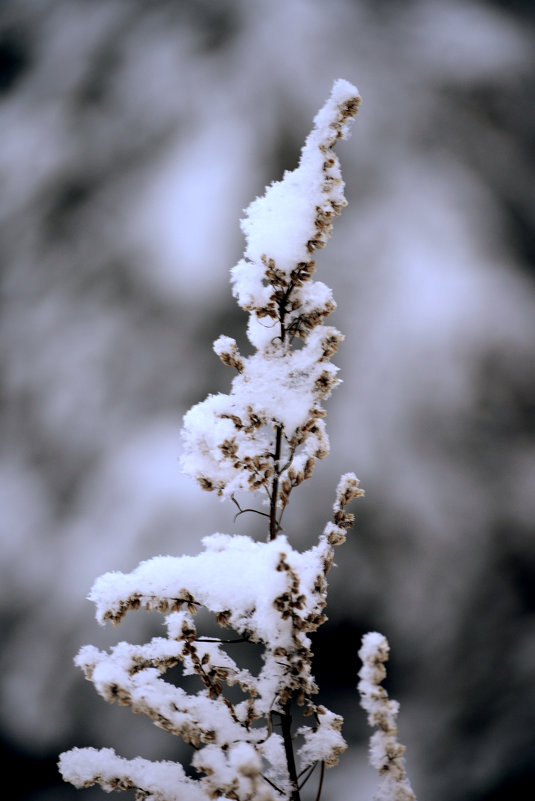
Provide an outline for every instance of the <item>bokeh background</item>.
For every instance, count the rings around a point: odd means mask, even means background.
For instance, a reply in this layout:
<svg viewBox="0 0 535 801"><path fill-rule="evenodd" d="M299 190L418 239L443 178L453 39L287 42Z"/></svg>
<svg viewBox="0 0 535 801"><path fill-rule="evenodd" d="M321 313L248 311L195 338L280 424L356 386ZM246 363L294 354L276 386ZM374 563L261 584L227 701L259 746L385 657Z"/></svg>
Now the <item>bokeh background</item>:
<svg viewBox="0 0 535 801"><path fill-rule="evenodd" d="M368 494L357 510L358 524L331 573L328 622L316 636L316 673L326 703L345 716L350 749L327 778L324 801L370 800L376 780L366 761L368 730L355 688L360 635L377 628L390 639L389 688L401 702L400 733L416 793L429 801L495 801L531 798L535 784L535 395L534 186L535 6L529 1L451 0L3 0L0 6L0 227L2 272L0 361L2 394L0 605L2 625L0 731L11 800L64 801L106 798L101 790L76 791L58 781L57 752L76 745L114 746L122 755L172 759L181 753L173 739L126 709L106 705L71 661L85 642L101 646L148 632L142 612L111 633L97 626L86 594L100 572L129 569L155 553L196 553L201 537L214 531L258 532L258 523L202 492L178 471L181 415L210 392L227 391L232 376L212 352L211 343L221 332L243 340L244 316L232 300L227 271L242 256L241 211L271 181L294 167L312 119L338 76L358 84L364 99L352 138L339 146L349 203L318 262L319 278L332 287L340 307L331 319L347 336L337 357L344 383L327 403L332 452L294 501L286 531L305 548L327 520L340 472L356 471Z"/></svg>

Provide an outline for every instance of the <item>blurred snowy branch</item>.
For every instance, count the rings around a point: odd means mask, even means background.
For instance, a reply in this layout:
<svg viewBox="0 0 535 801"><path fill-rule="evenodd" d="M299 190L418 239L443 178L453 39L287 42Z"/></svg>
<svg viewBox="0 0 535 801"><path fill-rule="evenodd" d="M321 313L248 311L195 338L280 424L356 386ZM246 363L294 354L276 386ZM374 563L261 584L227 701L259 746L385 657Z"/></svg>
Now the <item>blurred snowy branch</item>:
<svg viewBox="0 0 535 801"><path fill-rule="evenodd" d="M358 686L362 706L367 711L369 724L377 729L370 741L370 762L382 778L380 787L375 796L376 801L415 801L415 797L406 773L403 755L405 748L398 742L396 720L400 704L389 699L386 690L380 685L387 675L384 663L388 660L389 646L385 637L377 632L369 632L363 638L362 646L359 652L363 665L359 673L360 680Z"/></svg>

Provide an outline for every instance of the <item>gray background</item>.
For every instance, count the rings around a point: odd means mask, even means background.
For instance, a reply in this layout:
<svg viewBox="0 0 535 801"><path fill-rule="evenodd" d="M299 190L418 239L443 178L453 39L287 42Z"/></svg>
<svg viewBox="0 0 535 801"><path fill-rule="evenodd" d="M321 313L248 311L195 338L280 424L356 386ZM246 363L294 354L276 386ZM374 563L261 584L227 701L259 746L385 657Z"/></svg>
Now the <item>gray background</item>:
<svg viewBox="0 0 535 801"><path fill-rule="evenodd" d="M100 572L129 569L155 553L196 553L203 535L217 531L262 534L254 517L233 519L234 509L196 488L178 469L181 415L210 392L227 391L232 375L210 350L220 333L243 339L245 316L233 302L227 272L242 255L241 211L271 181L294 167L313 117L339 76L358 84L364 99L352 138L339 146L349 206L337 221L332 241L318 260L318 277L333 288L339 307L331 319L347 336L337 358L344 383L327 403L331 454L294 499L285 529L299 547L309 547L328 518L339 473L354 469L368 494L356 509L359 521L330 575L329 621L316 636L316 672L325 702L345 717L350 749L327 778L324 801L370 799L376 780L366 761L368 731L355 689L360 635L378 627L393 646L388 687L401 702L400 733L416 795L429 801L484 801L533 797L535 736L534 341L535 336L533 159L534 17L533 3L357 0L102 0L4 0L0 7L0 231L2 274L0 360L2 401L0 602L2 622L0 732L16 800L43 801L105 798L101 790L79 791L57 782L57 752L76 745L114 746L121 755L172 759L184 754L174 739L125 709L106 705L71 662L78 647L159 633L159 621L140 613L110 633L98 627L85 597Z"/></svg>

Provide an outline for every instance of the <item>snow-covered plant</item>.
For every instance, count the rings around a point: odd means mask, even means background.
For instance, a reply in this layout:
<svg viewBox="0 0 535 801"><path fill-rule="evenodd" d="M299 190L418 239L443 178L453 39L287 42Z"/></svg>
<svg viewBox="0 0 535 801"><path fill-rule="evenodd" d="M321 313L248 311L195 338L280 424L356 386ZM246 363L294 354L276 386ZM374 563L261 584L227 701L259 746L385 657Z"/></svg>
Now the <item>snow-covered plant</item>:
<svg viewBox="0 0 535 801"><path fill-rule="evenodd" d="M298 167L273 184L248 207L242 226L247 241L244 257L231 271L233 291L239 305L250 314L247 332L254 353L242 357L234 339L221 335L213 345L222 362L237 371L229 394L211 395L185 414L182 433L182 467L202 488L234 502L241 514L240 496L251 491L265 503L256 511L266 518L266 542L246 536L217 533L203 539L204 550L197 556L155 557L128 574L113 572L98 578L90 594L100 622L119 623L128 610L143 608L164 613L167 635L138 646L123 641L107 652L85 645L75 660L105 700L130 706L193 747L192 770L187 773L179 763L119 758L112 749L76 748L61 755L60 768L64 779L81 788L98 783L105 789L136 789L136 798L163 801L226 799L249 801L300 800L300 791L318 765L320 790L325 766L333 766L346 745L340 731L343 719L313 700L318 690L311 671L311 634L325 621L326 577L333 561L333 547L342 544L355 517L345 507L363 493L353 472L341 476L331 518L313 546L302 553L293 548L282 528L282 518L293 490L311 476L317 459L323 458L329 450L322 403L338 382L336 367L329 362L343 338L339 331L323 322L335 306L329 287L312 279L315 265L312 255L328 241L334 218L346 204L338 159L332 148L345 136L361 101L357 89L346 81L337 80L306 141ZM250 642L261 650L262 666L257 672L237 664L235 642ZM213 614L218 625L231 630L226 637L203 636L196 628L195 612L201 607ZM165 672L178 665L201 681L195 695L163 678Z"/></svg>
<svg viewBox="0 0 535 801"><path fill-rule="evenodd" d="M405 771L404 755L405 747L398 742L396 720L399 709L399 703L389 699L387 692L380 684L386 677L386 670L384 664L388 659L389 645L385 637L376 631L364 635L359 655L363 664L359 674L360 679L358 687L361 698L361 706L368 712L368 722L378 730L370 738L370 762L377 770L382 778L380 786L375 796L375 801L415 801L415 796Z"/></svg>

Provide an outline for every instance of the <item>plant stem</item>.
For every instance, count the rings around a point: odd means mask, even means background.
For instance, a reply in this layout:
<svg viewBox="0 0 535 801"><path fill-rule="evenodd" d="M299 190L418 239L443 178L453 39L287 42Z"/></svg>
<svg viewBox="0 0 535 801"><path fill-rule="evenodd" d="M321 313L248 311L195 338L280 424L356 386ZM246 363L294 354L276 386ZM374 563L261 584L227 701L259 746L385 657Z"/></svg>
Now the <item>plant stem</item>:
<svg viewBox="0 0 535 801"><path fill-rule="evenodd" d="M276 428L276 437L274 459L274 466L275 474L272 485L272 489L270 503L270 518L269 541L275 539L279 529L279 525L277 519L277 512L278 490L280 472L280 461L282 446L282 424L278 424ZM284 296L279 303L279 312L280 334L281 343L285 344L286 336L285 318L286 316L286 304L293 288L293 283L291 283Z"/></svg>
<svg viewBox="0 0 535 801"><path fill-rule="evenodd" d="M279 474L279 467L282 444L282 425L279 424L276 429L276 437L274 459L274 464L275 474L273 479L270 506L270 511L269 540L274 540L278 532L279 527L277 519L277 504L278 496Z"/></svg>
<svg viewBox="0 0 535 801"><path fill-rule="evenodd" d="M292 784L292 788L291 801L300 801L300 795L298 785L298 779L293 749L293 745L291 733L291 726L292 720L290 710L291 701L289 698L283 707L284 711L281 715L281 728L288 768L289 777Z"/></svg>

